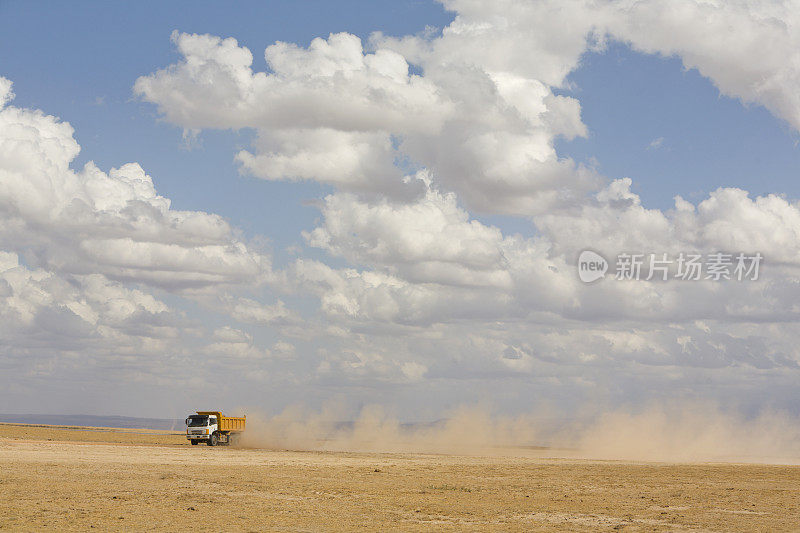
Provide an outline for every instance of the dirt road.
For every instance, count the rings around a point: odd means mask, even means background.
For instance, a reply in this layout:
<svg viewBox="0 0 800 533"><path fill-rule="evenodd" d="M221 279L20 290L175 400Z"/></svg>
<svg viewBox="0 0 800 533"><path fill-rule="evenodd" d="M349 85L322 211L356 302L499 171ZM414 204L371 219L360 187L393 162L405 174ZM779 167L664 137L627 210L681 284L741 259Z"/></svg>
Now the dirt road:
<svg viewBox="0 0 800 533"><path fill-rule="evenodd" d="M239 449L187 445L182 435L151 431L105 431L7 425L0 425L0 530L97 530L306 531L358 530L451 531L621 531L797 531L800 526L800 467L755 465L627 463L520 457L472 457L441 455L301 452Z"/></svg>

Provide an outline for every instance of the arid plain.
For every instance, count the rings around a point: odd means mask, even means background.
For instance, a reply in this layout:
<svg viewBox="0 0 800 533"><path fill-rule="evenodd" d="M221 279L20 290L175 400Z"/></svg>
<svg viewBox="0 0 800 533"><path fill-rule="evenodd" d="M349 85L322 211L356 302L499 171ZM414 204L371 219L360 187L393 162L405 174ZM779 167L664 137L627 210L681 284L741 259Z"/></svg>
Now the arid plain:
<svg viewBox="0 0 800 533"><path fill-rule="evenodd" d="M143 430L95 430L1 424L0 429L0 530L98 530L305 531L356 530L590 531L601 530L648 531L788 531L800 528L800 466L739 464L676 464L548 458L547 449L510 455L462 456L436 454L316 452L189 446L181 434Z"/></svg>

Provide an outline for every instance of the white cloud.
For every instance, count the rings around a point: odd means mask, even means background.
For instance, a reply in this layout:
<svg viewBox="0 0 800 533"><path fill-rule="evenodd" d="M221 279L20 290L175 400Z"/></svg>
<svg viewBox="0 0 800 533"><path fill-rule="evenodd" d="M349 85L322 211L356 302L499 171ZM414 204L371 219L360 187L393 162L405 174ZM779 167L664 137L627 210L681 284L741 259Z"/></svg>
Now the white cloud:
<svg viewBox="0 0 800 533"><path fill-rule="evenodd" d="M236 160L241 166L242 171L262 179L296 181L313 180L363 192L377 192L396 195L410 194L415 191L404 182L402 172L393 162L399 155L392 145L392 140L386 132L353 132L322 128L312 129L289 129L273 131L262 130L255 145L256 154L243 150L236 155Z"/></svg>
<svg viewBox="0 0 800 533"><path fill-rule="evenodd" d="M135 92L156 104L170 121L193 131L210 127L233 128L253 127L260 130L254 153L243 149L235 156L243 171L265 179L305 180L312 179L352 190L392 192L401 195L411 194L404 185L402 172L393 164L397 156L389 134L395 132L438 131L444 117L450 113L450 104L439 95L436 87L419 76L408 74L408 64L399 54L385 50L365 55L358 37L343 33L312 41L307 50L292 44L279 42L267 48L264 54L272 73L251 71L252 54L233 39L220 39L214 36L173 33L173 39L184 58L179 65L136 80Z"/></svg>
<svg viewBox="0 0 800 533"><path fill-rule="evenodd" d="M135 162L104 172L90 161L79 171L69 167L80 150L70 125L40 111L5 105L0 110L0 362L1 374L12 377L3 385L55 379L69 387L92 383L92 391L103 386L142 384L158 385L190 383L201 388L208 386L208 378L243 371L238 361L266 359L271 354L242 332L225 325L209 336L203 323L187 316L184 309L214 298L227 298L228 290L255 290L273 279L269 257L249 247L222 217L210 213L172 210L170 200L157 193L151 177ZM273 313L275 321L299 319L279 302ZM213 309L220 315L241 315L240 305ZM11 98L10 83L2 79L3 98ZM166 295L165 288L180 297Z"/></svg>
<svg viewBox="0 0 800 533"><path fill-rule="evenodd" d="M223 326L225 327L218 328L214 330L212 338L214 341L226 343L252 343L253 336L241 330L233 328L229 326Z"/></svg>
<svg viewBox="0 0 800 533"><path fill-rule="evenodd" d="M356 264L379 265L418 281L431 281L435 278L444 283L478 285L481 277L486 285L508 285L508 281L496 272L503 268L505 242L500 230L469 219L468 213L459 207L453 194L444 194L429 189L424 197L417 202L396 204L383 200L372 203L361 201L355 196L342 193L326 197L323 209L324 225L304 235L311 246L323 248Z"/></svg>
<svg viewBox="0 0 800 533"><path fill-rule="evenodd" d="M565 88L567 76L578 67L581 55L589 49L602 49L607 39L623 40L642 52L680 56L688 68L695 68L713 81L723 93L762 105L797 128L800 124L800 100L793 89L800 77L798 57L797 16L787 3L740 2L717 3L683 0L675 3L618 1L599 4L586 1L520 3L507 0L493 3L453 0L444 4L456 13L454 21L440 33L392 38L377 33L369 40L376 52L364 54L358 37L335 33L326 40L316 38L306 50L285 42L271 45L264 54L272 73L251 71L252 54L232 39L175 33L172 37L184 59L180 63L137 80L136 93L157 105L168 120L185 128L256 128L262 133L253 153L243 150L237 157L246 171L268 179L315 179L351 191L380 191L393 196L401 194L400 172L392 167L396 157L426 168L439 189L456 192L467 207L485 212L530 215L580 205L602 182L594 172L556 154L554 139L587 135L577 99L552 93L554 88ZM408 61L421 67L423 75L408 75ZM390 134L398 139L397 147L390 147Z"/></svg>
<svg viewBox="0 0 800 533"><path fill-rule="evenodd" d="M698 0L680 0L668 3L649 0L642 2L623 1L603 6L604 29L617 38L632 44L635 49L648 53L679 56L687 68L695 68L714 83L722 93L738 98L745 102L763 105L775 115L785 120L796 130L800 130L800 97L794 89L800 82L800 13L793 1L756 1L710 2Z"/></svg>
<svg viewBox="0 0 800 533"><path fill-rule="evenodd" d="M292 310L287 308L284 302L280 300L273 304L264 304L249 298L234 298L229 295L225 295L215 302L224 312L236 320L241 322L250 324L273 325L292 325L300 322L300 317Z"/></svg>
<svg viewBox="0 0 800 533"><path fill-rule="evenodd" d="M12 82L8 79L0 76L0 109L2 108L9 102L14 99L14 94L12 90Z"/></svg>
<svg viewBox="0 0 800 533"><path fill-rule="evenodd" d="M482 224L457 205L454 197L429 189L425 196L412 203L361 200L353 194L339 193L325 198L320 226L305 235L307 242L360 267L337 270L317 261L298 260L291 272L296 285L320 297L322 312L331 320L364 329L372 320L377 324L419 325L468 320L479 322L488 320L556 323L571 320L610 324L621 319L642 323L679 322L707 319L737 321L798 320L798 309L791 303L797 284L799 207L779 197L750 198L742 191L721 188L695 207L679 198L676 209L667 213L642 207L639 197L630 191L630 179L614 181L578 212L537 216L533 219L541 234L535 238L503 235L500 229ZM667 253L674 258L681 252L731 250L767 257L760 281L722 284L711 282L616 282L610 279L592 286L581 285L574 268L579 251L591 247L612 259L619 253Z"/></svg>
<svg viewBox="0 0 800 533"><path fill-rule="evenodd" d="M207 354L213 356L218 363L220 358L236 361L247 360L256 361L266 359L270 357L270 351L257 346L254 342L252 335L241 330L233 328L229 326L225 326L215 330L211 339L213 342L204 347L203 351Z"/></svg>
<svg viewBox="0 0 800 533"><path fill-rule="evenodd" d="M409 74L407 62L399 55L386 50L364 55L359 38L345 33L333 34L326 40L320 38L314 39L307 50L293 44L279 42L265 49L265 58L272 73L251 71L252 53L231 38L223 39L209 35L193 35L174 32L172 38L184 59L177 66L137 79L134 89L136 93L156 103L170 121L188 128L234 128L267 126L281 128L328 128L346 131L372 131L390 129L436 131L443 115L448 112L447 102L440 99L435 86L418 76Z"/></svg>
<svg viewBox="0 0 800 533"><path fill-rule="evenodd" d="M612 256L624 251L658 252L729 251L752 253L761 252L776 269L783 263L800 266L800 203L772 194L751 199L747 192L737 188L718 188L695 206L680 197L676 197L674 209L665 212L645 208L637 195L630 191L631 179L625 178L614 181L596 194L594 201L585 205L576 213L542 215L535 218L535 224L554 245L554 253L572 258L582 249L591 247Z"/></svg>
<svg viewBox="0 0 800 533"><path fill-rule="evenodd" d="M90 161L78 172L69 167L80 150L69 124L37 111L5 106L0 115L0 248L14 251L48 268L74 274L99 273L112 278L146 283L174 289L263 281L270 274L269 258L249 248L235 237L233 230L221 217L209 213L172 210L168 199L158 195L151 179L137 163L130 163L105 173Z"/></svg>
<svg viewBox="0 0 800 533"><path fill-rule="evenodd" d="M2 322L0 333L4 346L3 353L37 351L43 348L61 354L74 350L87 350L86 358L99 353L142 353L153 354L167 346L183 320L173 309L151 295L135 289L130 289L96 274L66 278L41 269L31 269L21 264L16 254L0 251L0 315Z"/></svg>
<svg viewBox="0 0 800 533"><path fill-rule="evenodd" d="M185 128L256 128L260 134L254 152L242 151L236 156L245 171L267 179L313 179L353 191L377 191L396 197L409 195L395 162L399 159L430 169L433 179L460 193L468 203L486 211L523 213L574 201L597 180L592 173L556 156L552 140L559 135L569 138L586 134L577 100L564 96L555 96L545 83L510 72L479 69L457 63L435 68L432 62L423 76L409 75L406 60L400 55L383 47L364 55L359 38L348 34L333 34L327 40L315 39L307 50L281 42L267 48L265 56L272 73L251 72L251 53L232 40L205 35L173 34L173 38L185 59L177 64L136 81L135 92L147 100L155 103L168 120ZM395 148L391 135L399 141Z"/></svg>
<svg viewBox="0 0 800 533"><path fill-rule="evenodd" d="M437 63L468 61L492 71L518 72L551 86L562 86L567 75L577 66L580 56L588 47L602 45L607 38L628 42L638 51L680 57L687 68L696 68L725 94L762 105L800 130L800 99L794 89L800 78L800 16L792 0L719 2L699 0L678 0L666 3L656 0L621 0L599 3L586 0L558 0L524 3L507 0L488 3L469 0L447 0L444 5L457 13L454 23L444 30L441 38L429 42L416 38L385 41L414 61Z"/></svg>

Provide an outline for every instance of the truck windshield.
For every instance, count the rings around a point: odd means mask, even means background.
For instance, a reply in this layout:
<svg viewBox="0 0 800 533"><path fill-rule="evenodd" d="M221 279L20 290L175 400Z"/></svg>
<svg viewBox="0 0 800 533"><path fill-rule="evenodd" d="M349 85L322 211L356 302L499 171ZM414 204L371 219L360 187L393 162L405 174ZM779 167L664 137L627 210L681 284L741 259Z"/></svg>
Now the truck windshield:
<svg viewBox="0 0 800 533"><path fill-rule="evenodd" d="M207 426L209 418L208 416L189 416L186 421L188 427L196 427Z"/></svg>

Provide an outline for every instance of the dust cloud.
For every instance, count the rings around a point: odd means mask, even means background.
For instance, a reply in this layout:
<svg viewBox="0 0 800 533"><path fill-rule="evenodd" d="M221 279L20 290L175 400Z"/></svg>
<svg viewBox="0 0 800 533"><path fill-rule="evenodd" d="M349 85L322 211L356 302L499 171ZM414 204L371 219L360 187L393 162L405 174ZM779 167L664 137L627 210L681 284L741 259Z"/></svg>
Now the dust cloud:
<svg viewBox="0 0 800 533"><path fill-rule="evenodd" d="M614 411L602 414L594 422L577 433L576 447L588 457L602 459L645 460L682 462L696 462L711 461L800 464L800 420L786 413L778 412L764 412L754 417L746 417L737 413L723 411L719 407L683 404L676 406L651 406L637 413L628 411Z"/></svg>
<svg viewBox="0 0 800 533"><path fill-rule="evenodd" d="M652 405L639 409L617 409L576 418L559 418L540 413L511 416L497 414L482 406L464 406L453 411L440 421L422 424L404 424L378 406L365 407L354 422L343 422L337 409L309 410L295 405L272 417L249 414L243 445L248 447L287 450L421 453L529 456L586 459L609 459L634 461L697 462L738 462L800 464L800 419L783 412L764 412L757 416L747 416L702 403L679 403L668 405Z"/></svg>
<svg viewBox="0 0 800 533"><path fill-rule="evenodd" d="M269 418L248 415L248 427L242 442L247 446L278 449L327 451L411 452L434 453L482 453L503 447L524 446L536 441L538 428L526 417L493 416L488 410L476 407L463 407L454 411L444 420L428 424L403 424L396 418L387 415L380 406L368 406L363 409L357 419L351 423L337 422L336 410L324 410L320 412L307 411L299 407L290 407L279 415Z"/></svg>

